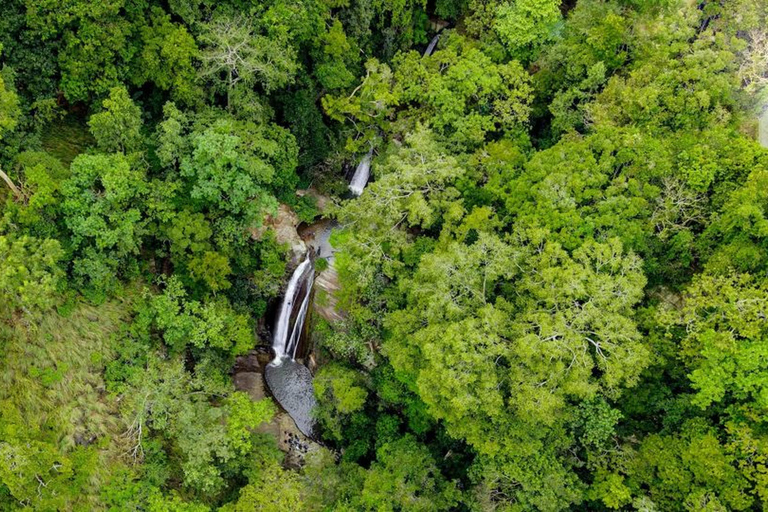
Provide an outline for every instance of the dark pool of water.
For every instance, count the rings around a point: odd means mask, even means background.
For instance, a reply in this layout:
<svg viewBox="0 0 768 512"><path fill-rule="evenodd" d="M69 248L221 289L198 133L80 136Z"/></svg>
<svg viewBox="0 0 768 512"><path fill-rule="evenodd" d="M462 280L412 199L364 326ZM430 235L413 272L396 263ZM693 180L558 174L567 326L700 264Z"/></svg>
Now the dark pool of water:
<svg viewBox="0 0 768 512"><path fill-rule="evenodd" d="M285 359L278 365L271 363L265 367L265 379L274 397L287 413L292 417L300 431L307 436L313 438L314 420L311 413L317 404L312 383L312 374L306 366L290 359Z"/></svg>

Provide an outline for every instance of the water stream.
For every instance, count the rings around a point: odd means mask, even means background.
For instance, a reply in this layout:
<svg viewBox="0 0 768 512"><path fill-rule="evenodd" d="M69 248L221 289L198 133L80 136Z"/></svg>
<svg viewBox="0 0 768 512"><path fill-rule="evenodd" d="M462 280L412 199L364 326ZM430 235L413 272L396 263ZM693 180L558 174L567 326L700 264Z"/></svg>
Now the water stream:
<svg viewBox="0 0 768 512"><path fill-rule="evenodd" d="M427 57L431 55L434 51L435 48L439 41L440 37L440 33L438 33L431 40L423 54L423 57Z"/></svg>
<svg viewBox="0 0 768 512"><path fill-rule="evenodd" d="M271 364L280 365L284 359L294 359L296 354L306 318L314 279L314 265L308 253L304 260L295 270L289 281L282 303L280 307L274 333L272 347L276 357Z"/></svg>
<svg viewBox="0 0 768 512"><path fill-rule="evenodd" d="M288 283L276 320L272 346L275 357L265 370L265 379L274 397L292 418L301 432L309 437L313 435L314 420L311 412L316 406L311 373L307 367L295 360L311 301L315 270L311 255L307 254L305 258L294 271Z"/></svg>
<svg viewBox="0 0 768 512"><path fill-rule="evenodd" d="M311 233L309 245L310 249L303 260L294 271L287 285L283 299L277 314L273 332L272 348L275 356L265 370L265 379L275 399L293 419L300 430L309 437L313 435L314 423L312 411L317 404L314 394L311 371L304 365L296 361L297 352L301 342L311 302L315 275L314 258L325 258L332 265L334 249L328 241L335 225L332 221L320 221L307 229ZM372 147L361 160L358 165L348 187L354 196L361 196L369 180L373 149ZM424 51L424 56L431 55L439 41L440 34L436 34ZM328 317L330 313L321 309L321 313Z"/></svg>
<svg viewBox="0 0 768 512"><path fill-rule="evenodd" d="M349 185L349 190L356 196L361 195L368 182L370 175L370 169L373 152L373 148L371 148L367 154L363 158L358 165Z"/></svg>
<svg viewBox="0 0 768 512"><path fill-rule="evenodd" d="M315 259L322 258L328 262L329 269L321 273L319 279L319 287L327 292L336 285L333 278L336 274L332 267L335 250L330 243L330 237L336 224L333 220L324 219L299 229L300 235L309 249L303 260L293 272L289 280L274 322L272 341L273 359L265 368L264 377L273 397L292 418L301 432L311 438L314 430L314 419L312 413L317 404L313 388L311 371L297 357L313 299L313 287L315 283ZM356 196L360 194L368 181L372 153L371 149L359 165L350 185ZM313 311L326 319L339 317L333 297L327 297L325 305L316 307Z"/></svg>

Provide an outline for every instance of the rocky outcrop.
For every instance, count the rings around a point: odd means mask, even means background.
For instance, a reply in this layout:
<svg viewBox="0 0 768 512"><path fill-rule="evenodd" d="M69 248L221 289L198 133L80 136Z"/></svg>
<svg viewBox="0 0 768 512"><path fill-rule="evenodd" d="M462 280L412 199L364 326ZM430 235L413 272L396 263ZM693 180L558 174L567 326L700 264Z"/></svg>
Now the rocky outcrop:
<svg viewBox="0 0 768 512"><path fill-rule="evenodd" d="M338 303L337 295L340 289L338 274L334 266L333 261L330 261L328 267L318 274L315 280L315 292L313 306L313 313L317 314L329 322L334 322L342 320L344 316L338 308L337 301Z"/></svg>
<svg viewBox="0 0 768 512"><path fill-rule="evenodd" d="M289 414L279 409L271 421L256 427L255 431L271 435L277 440L278 448L286 453L285 466L297 468L303 465L305 456L308 452L316 449L319 445L304 434ZM247 393L253 401L264 400L270 400L274 399L267 393L264 372L270 361L268 355L254 350L243 356L239 356L235 362L233 379L236 390ZM311 430L312 418L299 415L300 420L305 430ZM288 407L296 407L294 401L289 400Z"/></svg>
<svg viewBox="0 0 768 512"><path fill-rule="evenodd" d="M256 401L266 398L267 394L265 389L263 375L257 372L240 372L235 374L233 378L235 387L238 391L246 392L252 400Z"/></svg>
<svg viewBox="0 0 768 512"><path fill-rule="evenodd" d="M314 285L313 312L330 322L341 320L344 314L337 309L337 295L340 289L338 274L334 266L336 249L330 244L330 238L336 226L335 222L331 220L322 220L302 229L300 233L305 242L313 251L316 259L325 259L328 266L317 274Z"/></svg>
<svg viewBox="0 0 768 512"><path fill-rule="evenodd" d="M270 229L275 231L276 239L279 244L284 244L288 245L291 255L290 262L291 266L296 266L303 258L306 253L307 249L306 245L299 235L297 231L300 221L297 215L288 205L280 204L278 208L278 213L274 216L268 216L261 228L252 230L252 237L258 240Z"/></svg>

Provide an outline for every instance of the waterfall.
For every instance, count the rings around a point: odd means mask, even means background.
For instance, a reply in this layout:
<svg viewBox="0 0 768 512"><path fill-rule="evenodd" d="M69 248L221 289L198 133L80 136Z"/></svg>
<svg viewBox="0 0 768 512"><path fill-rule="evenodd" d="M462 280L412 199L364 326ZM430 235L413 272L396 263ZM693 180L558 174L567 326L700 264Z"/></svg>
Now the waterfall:
<svg viewBox="0 0 768 512"><path fill-rule="evenodd" d="M436 46L440 38L440 34L438 32L432 39L424 52L423 57L427 57L431 55L433 53Z"/></svg>
<svg viewBox="0 0 768 512"><path fill-rule="evenodd" d="M373 147L363 158L358 165L349 186L349 190L356 196L361 195L369 179L370 173L370 168L373 151Z"/></svg>
<svg viewBox="0 0 768 512"><path fill-rule="evenodd" d="M309 305L314 276L314 266L308 254L305 259L296 269L290 279L279 311L274 333L272 346L275 354L273 364L278 365L285 359L294 359L296 354Z"/></svg>

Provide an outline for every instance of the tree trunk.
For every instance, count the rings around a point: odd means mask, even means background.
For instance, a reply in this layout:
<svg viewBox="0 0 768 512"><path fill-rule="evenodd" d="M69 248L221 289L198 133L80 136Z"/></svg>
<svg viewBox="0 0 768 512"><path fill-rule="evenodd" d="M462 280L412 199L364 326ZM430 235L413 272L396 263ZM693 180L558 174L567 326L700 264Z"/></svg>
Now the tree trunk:
<svg viewBox="0 0 768 512"><path fill-rule="evenodd" d="M16 199L20 201L24 201L24 195L16 185L12 181L7 175L7 174L0 169L0 177L6 183L13 193Z"/></svg>

